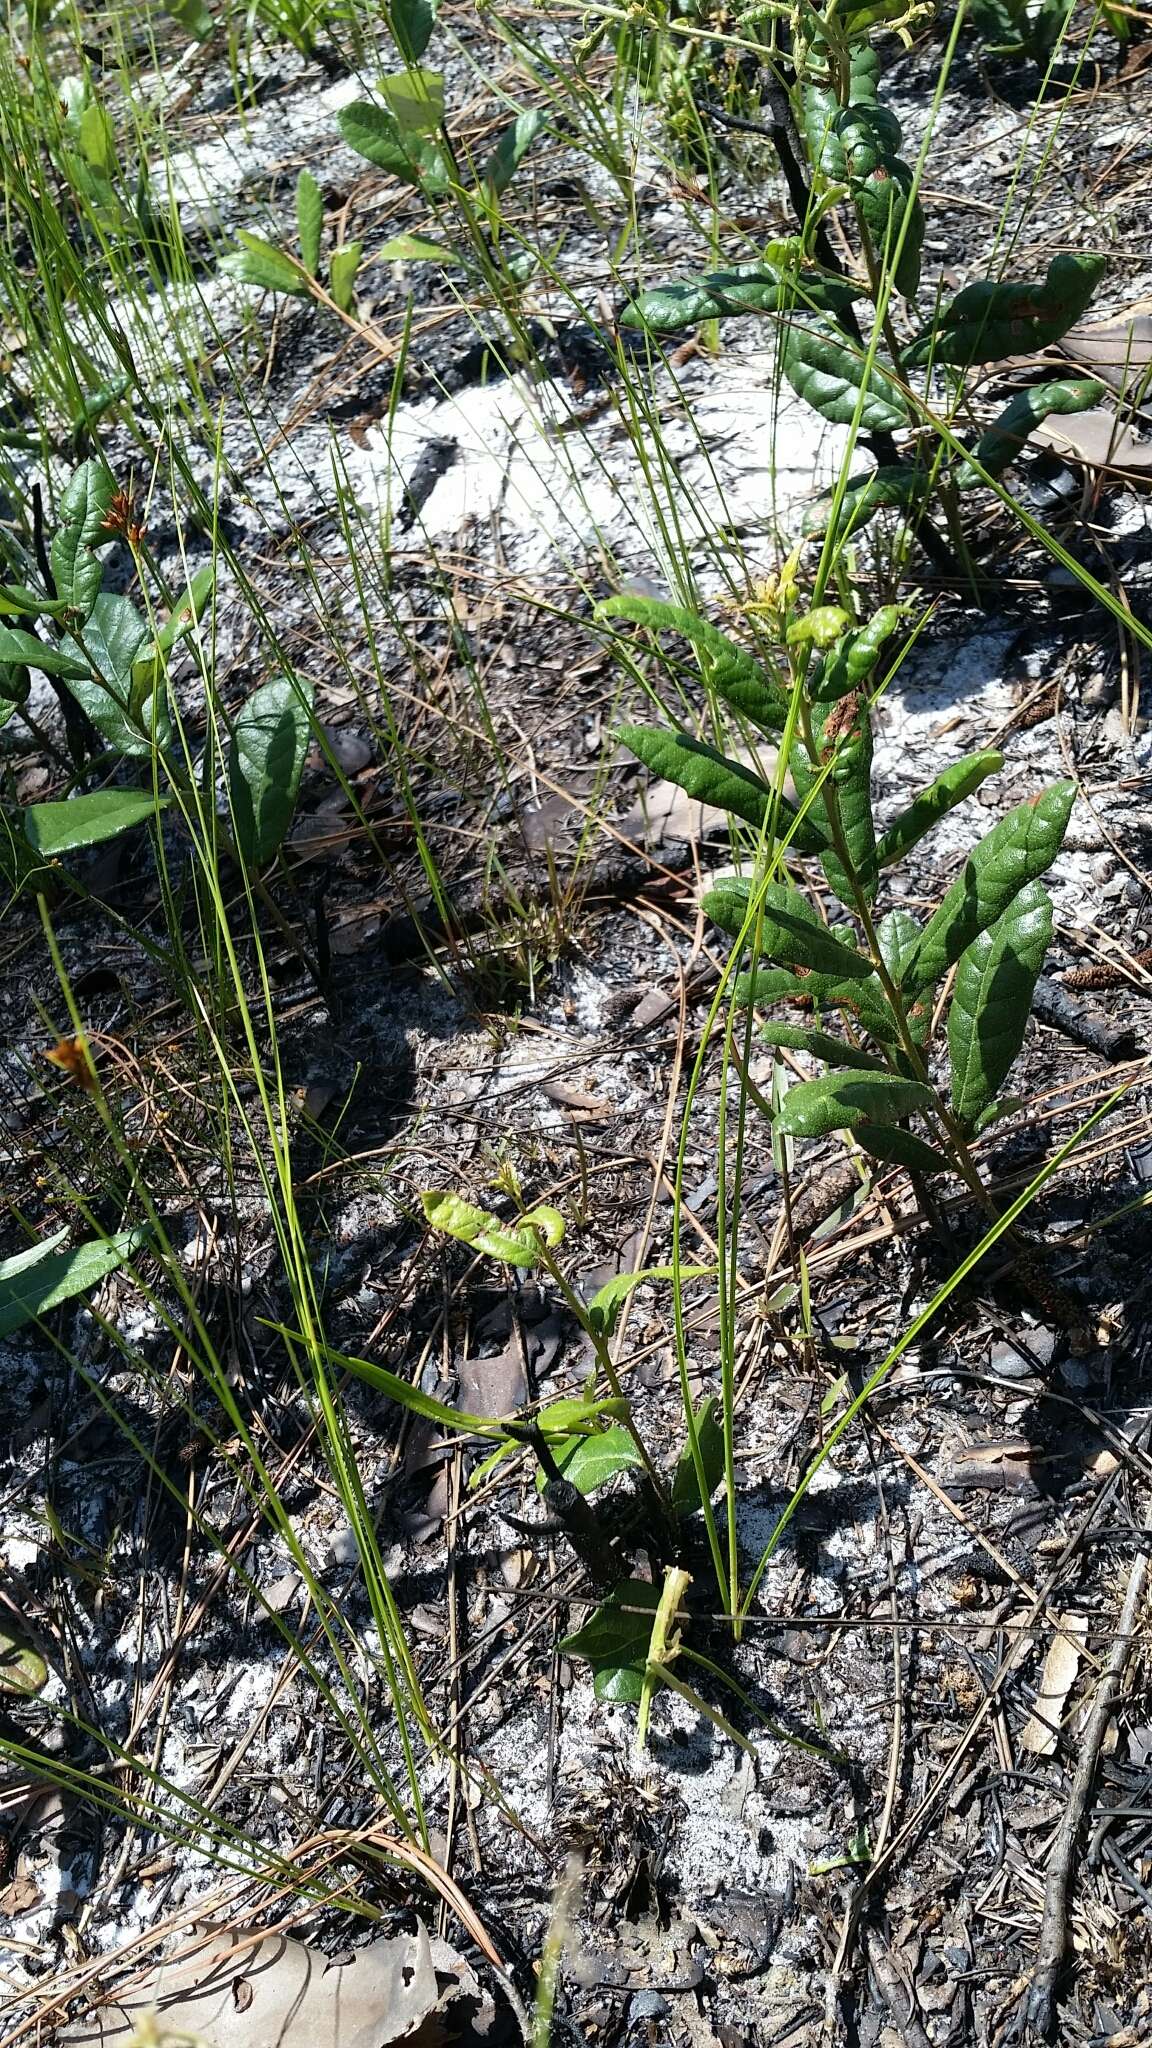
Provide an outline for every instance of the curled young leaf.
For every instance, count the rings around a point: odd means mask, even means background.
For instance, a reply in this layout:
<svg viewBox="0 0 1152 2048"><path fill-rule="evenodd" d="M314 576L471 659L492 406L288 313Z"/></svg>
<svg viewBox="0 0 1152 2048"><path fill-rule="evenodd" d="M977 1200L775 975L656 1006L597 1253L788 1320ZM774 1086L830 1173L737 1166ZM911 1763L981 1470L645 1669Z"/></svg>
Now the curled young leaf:
<svg viewBox="0 0 1152 2048"><path fill-rule="evenodd" d="M435 1228L507 1264L530 1267L538 1263L542 1247L555 1248L564 1236L564 1218L553 1208L542 1206L507 1223L461 1197L441 1191L424 1191L420 1197L428 1221Z"/></svg>
<svg viewBox="0 0 1152 2048"><path fill-rule="evenodd" d="M917 994L935 985L981 933L993 926L1030 882L1037 880L1050 866L1060 848L1075 796L1075 785L1067 780L1049 786L1034 798L1014 809L970 852L962 872L927 925L915 957L905 975L904 988Z"/></svg>
<svg viewBox="0 0 1152 2048"><path fill-rule="evenodd" d="M848 479L839 507L837 532L843 535L861 528L882 508L895 509L912 515L922 507L929 493L928 473L920 467L887 465ZM827 491L808 509L802 526L807 536L821 536L831 524L835 492Z"/></svg>
<svg viewBox="0 0 1152 2048"><path fill-rule="evenodd" d="M1048 892L1039 880L1025 886L994 925L980 934L960 956L948 1019L952 1103L958 1117L973 1123L995 1098L1022 1045L1036 983L1052 936L1052 906Z"/></svg>
<svg viewBox="0 0 1152 2048"><path fill-rule="evenodd" d="M822 659L809 679L808 694L814 703L829 704L865 687L870 682L888 641L899 626L902 608L894 604L882 607L866 624L847 634Z"/></svg>
<svg viewBox="0 0 1152 2048"><path fill-rule="evenodd" d="M952 764L899 815L881 836L877 844L877 860L881 869L898 861L945 815L975 791L986 778L1002 769L1004 756L996 750L986 750Z"/></svg>

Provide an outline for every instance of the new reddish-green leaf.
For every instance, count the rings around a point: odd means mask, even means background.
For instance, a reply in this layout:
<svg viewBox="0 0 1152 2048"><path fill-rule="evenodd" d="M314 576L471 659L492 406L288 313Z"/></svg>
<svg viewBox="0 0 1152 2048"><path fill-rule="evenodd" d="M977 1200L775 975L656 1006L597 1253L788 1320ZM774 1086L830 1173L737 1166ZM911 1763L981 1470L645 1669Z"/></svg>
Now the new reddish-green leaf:
<svg viewBox="0 0 1152 2048"><path fill-rule="evenodd" d="M1036 880L1049 868L1062 843L1076 790L1070 780L1054 784L1008 814L970 853L960 875L925 928L918 951L905 976L904 988L916 994L936 984L980 934L996 923L1028 883Z"/></svg>
<svg viewBox="0 0 1152 2048"><path fill-rule="evenodd" d="M996 1096L1022 1044L1035 986L1051 939L1053 906L1043 883L1035 881L1023 888L997 922L977 937L959 959L948 1024L952 1103L958 1117L973 1122Z"/></svg>
<svg viewBox="0 0 1152 2048"><path fill-rule="evenodd" d="M931 1108L935 1099L931 1089L923 1083L893 1075L861 1076L857 1074L832 1073L790 1088L776 1117L776 1128L793 1137L819 1137L841 1129L857 1129L861 1126L894 1124L918 1110Z"/></svg>

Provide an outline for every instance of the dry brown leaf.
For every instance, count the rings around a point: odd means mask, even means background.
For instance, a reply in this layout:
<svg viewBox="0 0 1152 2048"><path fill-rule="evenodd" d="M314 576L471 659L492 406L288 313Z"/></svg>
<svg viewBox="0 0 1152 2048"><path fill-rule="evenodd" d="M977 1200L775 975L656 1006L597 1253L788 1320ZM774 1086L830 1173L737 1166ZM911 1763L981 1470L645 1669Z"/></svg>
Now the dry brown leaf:
<svg viewBox="0 0 1152 2048"><path fill-rule="evenodd" d="M1059 1629L1049 1647L1038 1688L1034 1708L1021 1736L1021 1747L1036 1757L1054 1754L1068 1696L1077 1676L1087 1634L1087 1617L1069 1612L1061 1616Z"/></svg>
<svg viewBox="0 0 1152 2048"><path fill-rule="evenodd" d="M1029 1490L1035 1485L1032 1447L1025 1439L1011 1439L966 1446L957 1449L950 1458L945 1480L946 1484L992 1490L1014 1489Z"/></svg>
<svg viewBox="0 0 1152 2048"><path fill-rule="evenodd" d="M1152 440L1140 439L1110 411L1104 408L1093 408L1081 413L1061 418L1051 417L1035 429L1030 437L1031 445L1047 448L1060 455L1082 462L1091 467L1111 470L1134 476L1152 476Z"/></svg>
<svg viewBox="0 0 1152 2048"><path fill-rule="evenodd" d="M1119 393L1135 397L1138 403L1148 395L1149 378L1152 373L1152 302L1140 300L1109 321L1074 327L1061 339L1060 350L1076 365L1091 371Z"/></svg>
<svg viewBox="0 0 1152 2048"><path fill-rule="evenodd" d="M468 2038L483 2038L480 1989L468 1965L442 1942L431 1943L426 1929L418 1921L416 1934L380 1938L342 1964L330 1964L322 1954L290 1938L273 1934L248 1947L237 1932L224 1931L196 1956L167 1968L159 1966L137 1992L65 2029L58 2038L65 2044L128 2044L148 2014L156 2014L162 2032L194 2037L214 2048L393 2048L438 2048L458 2037L450 2019L451 2007L462 1998L466 2001ZM448 1979L442 1993L437 1977Z"/></svg>

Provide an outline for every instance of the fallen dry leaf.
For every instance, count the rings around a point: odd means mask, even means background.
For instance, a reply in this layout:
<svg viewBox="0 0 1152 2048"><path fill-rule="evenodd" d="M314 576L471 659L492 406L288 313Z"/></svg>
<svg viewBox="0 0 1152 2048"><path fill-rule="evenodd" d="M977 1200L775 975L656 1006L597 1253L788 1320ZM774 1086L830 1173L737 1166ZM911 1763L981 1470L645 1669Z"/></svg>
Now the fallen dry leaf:
<svg viewBox="0 0 1152 2048"><path fill-rule="evenodd" d="M1089 370L1121 394L1126 394L1140 402L1147 396L1152 368L1152 302L1139 301L1108 321L1075 327L1065 334L1060 343L1061 352L1078 366Z"/></svg>
<svg viewBox="0 0 1152 2048"><path fill-rule="evenodd" d="M1033 1448L1023 1439L1010 1439L961 1447L954 1451L949 1461L945 1479L945 1484L991 1490L1017 1489L1026 1490L1034 1487Z"/></svg>
<svg viewBox="0 0 1152 2048"><path fill-rule="evenodd" d="M197 2038L215 2048L393 2048L439 2048L459 2038L485 2038L493 2013L468 1965L441 1941L433 1943L419 1921L415 1934L380 1938L341 1964L332 1964L320 1953L290 1938L273 1934L249 1946L234 1931L224 1931L195 1956L168 1968L161 1964L138 1991L68 2027L58 2037L63 2044L128 2044L148 2015L156 2014L163 2034Z"/></svg>
<svg viewBox="0 0 1152 2048"><path fill-rule="evenodd" d="M1060 1627L1049 1647L1036 1696L1035 1705L1021 1736L1021 1747L1036 1757L1054 1754L1068 1696L1077 1676L1087 1634L1087 1618L1083 1615L1068 1612L1061 1616Z"/></svg>
<svg viewBox="0 0 1152 2048"><path fill-rule="evenodd" d="M1052 417L1036 428L1030 436L1030 443L1095 468L1112 470L1133 476L1152 476L1152 440L1140 438L1112 412L1104 408L1092 408L1082 413L1059 419Z"/></svg>

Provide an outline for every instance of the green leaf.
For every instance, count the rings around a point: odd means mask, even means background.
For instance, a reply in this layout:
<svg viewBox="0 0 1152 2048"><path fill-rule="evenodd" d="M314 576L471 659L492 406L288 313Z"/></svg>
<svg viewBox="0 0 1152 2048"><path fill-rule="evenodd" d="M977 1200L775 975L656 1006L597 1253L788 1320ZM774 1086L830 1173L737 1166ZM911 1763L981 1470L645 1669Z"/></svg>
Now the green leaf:
<svg viewBox="0 0 1152 2048"><path fill-rule="evenodd" d="M617 1424L607 1429L590 1434L573 1436L554 1448L553 1455L564 1476L584 1496L590 1495L621 1471L642 1466L643 1462L633 1437L623 1425ZM542 1472L537 1476L541 1489L547 1482L547 1476Z"/></svg>
<svg viewBox="0 0 1152 2048"><path fill-rule="evenodd" d="M242 248L226 253L219 263L220 271L235 281L250 284L260 289L278 291L287 295L310 296L307 281L299 266L284 252L263 239L245 230L239 230L237 235Z"/></svg>
<svg viewBox="0 0 1152 2048"><path fill-rule="evenodd" d="M407 1380L373 1363L326 1348L325 1355L331 1363L349 1371L411 1412L440 1426L497 1439L503 1447L509 1444L502 1419L477 1415L451 1407L427 1394ZM301 1342L300 1333L282 1325L272 1324L272 1328L291 1343Z"/></svg>
<svg viewBox="0 0 1152 2048"><path fill-rule="evenodd" d="M658 334L672 333L726 316L753 313L775 313L793 310L839 312L864 295L861 289L844 280L817 271L778 266L762 261L734 264L722 270L707 272L695 279L670 283L638 293L620 312L619 326Z"/></svg>
<svg viewBox="0 0 1152 2048"><path fill-rule="evenodd" d="M447 246L416 234L403 232L387 240L377 253L381 260L458 262L459 260Z"/></svg>
<svg viewBox="0 0 1152 2048"><path fill-rule="evenodd" d="M398 130L403 135L435 135L445 118L445 87L443 73L416 68L378 80L378 90L395 119Z"/></svg>
<svg viewBox="0 0 1152 2048"><path fill-rule="evenodd" d="M986 750L952 764L899 815L881 836L877 844L877 860L881 868L895 863L925 836L939 820L975 791L989 775L999 772L1005 759L997 750Z"/></svg>
<svg viewBox="0 0 1152 2048"><path fill-rule="evenodd" d="M936 984L982 932L994 925L1029 882L1037 880L1053 862L1062 842L1075 794L1075 784L1067 780L1052 785L1012 811L970 852L962 873L925 928L918 951L906 975L904 986L916 994Z"/></svg>
<svg viewBox="0 0 1152 2048"><path fill-rule="evenodd" d="M1031 387L1016 394L992 426L975 444L971 452L973 460L988 475L997 476L1016 458L1032 433L1051 415L1066 416L1089 409L1107 395L1108 387L1096 379L1069 380L1065 379ZM979 486L984 479L970 461L959 465L954 473L954 483L961 490Z"/></svg>
<svg viewBox="0 0 1152 2048"><path fill-rule="evenodd" d="M418 64L426 49L435 26L439 0L390 0L387 11L390 30L405 62L410 66Z"/></svg>
<svg viewBox="0 0 1152 2048"><path fill-rule="evenodd" d="M193 575L182 598L176 603L167 622L156 634L154 645L157 655L168 655L180 639L190 633L203 615L215 587L215 563L209 562Z"/></svg>
<svg viewBox="0 0 1152 2048"><path fill-rule="evenodd" d="M763 908L761 951L786 966L799 966L841 980L867 979L873 972L871 963L831 933L799 890L780 884L767 884L762 893ZM703 909L727 930L741 898L746 916L750 895L749 882L731 881L708 893L703 900Z"/></svg>
<svg viewBox="0 0 1152 2048"><path fill-rule="evenodd" d="M930 327L908 347L904 359L909 366L929 361L963 367L1036 352L1051 346L1083 316L1108 265L1105 255L1061 253L1051 259L1044 282L1009 283L980 280L964 288Z"/></svg>
<svg viewBox="0 0 1152 2048"><path fill-rule="evenodd" d="M62 644L78 661L86 657L84 673L96 672L103 681L122 693L130 691L133 667L149 637L149 629L143 617L129 598L120 594L102 593L95 602L80 635L71 637Z"/></svg>
<svg viewBox="0 0 1152 2048"><path fill-rule="evenodd" d="M1052 936L1052 903L1041 881L1033 881L1023 888L996 923L980 934L960 956L948 1020L952 1103L956 1114L966 1122L974 1121L996 1096L1021 1047L1031 1007L1033 992Z"/></svg>
<svg viewBox="0 0 1152 2048"><path fill-rule="evenodd" d="M70 416L70 425L74 434L78 434L84 429L93 425L123 397L130 388L131 380L127 373L122 373L102 383L86 394Z"/></svg>
<svg viewBox="0 0 1152 2048"><path fill-rule="evenodd" d="M711 1269L701 1265L682 1265L678 1268L665 1265L619 1273L608 1280L587 1303L588 1321L600 1336L608 1338L614 1333L625 1302L633 1290L640 1285L657 1280L675 1280L678 1274L681 1281L707 1276Z"/></svg>
<svg viewBox="0 0 1152 2048"><path fill-rule="evenodd" d="M762 1041L773 1047L803 1051L834 1066L839 1065L870 1072L888 1072L883 1063L872 1055L820 1029L792 1025L773 1021L762 1024L758 1033Z"/></svg>
<svg viewBox="0 0 1152 2048"><path fill-rule="evenodd" d="M721 1406L714 1396L707 1396L697 1408L694 1417L696 1434L708 1497L712 1497L725 1472L725 1444ZM686 1442L680 1454L673 1477L671 1497L673 1513L680 1519L699 1512L702 1505L699 1480L690 1442Z"/></svg>
<svg viewBox="0 0 1152 2048"><path fill-rule="evenodd" d="M786 330L780 361L784 375L800 397L831 423L851 425L862 387L866 392L860 417L860 427L867 432L890 432L909 423L908 403L891 373L877 361L865 388L865 364L862 348L825 322L794 322Z"/></svg>
<svg viewBox="0 0 1152 2048"><path fill-rule="evenodd" d="M624 619L657 632L670 630L689 640L703 657L702 674L706 684L729 706L768 730L783 729L789 711L789 698L761 662L696 613L667 602L621 594L597 604L593 616L596 622Z"/></svg>
<svg viewBox="0 0 1152 2048"><path fill-rule="evenodd" d="M310 171L305 168L299 172L296 190L297 233L302 264L309 275L315 277L318 272L324 213L323 191Z"/></svg>
<svg viewBox="0 0 1152 2048"><path fill-rule="evenodd" d="M48 1667L42 1656L10 1631L10 1625L0 1626L0 1693L30 1699L42 1690L48 1679Z"/></svg>
<svg viewBox="0 0 1152 2048"><path fill-rule="evenodd" d="M738 976L733 987L733 1002L738 1009L750 1005L764 1006L787 999L810 1001L833 983L834 977L800 975L787 968L756 968ZM744 893L740 899L731 901L732 922L727 922L729 907L727 903L721 905L725 917L718 917L715 909L709 909L709 915L733 936L737 936L747 909L748 889L746 884L738 884ZM718 885L711 895L717 897L724 885Z"/></svg>
<svg viewBox="0 0 1152 2048"><path fill-rule="evenodd" d="M63 527L75 531L78 543L90 549L109 538L103 524L111 508L115 487L111 473L103 461L87 460L75 470L59 501L59 512Z"/></svg>
<svg viewBox="0 0 1152 2048"><path fill-rule="evenodd" d="M832 1073L791 1087L776 1118L776 1128L793 1137L818 1137L842 1129L857 1131L861 1125L891 1125L920 1109L931 1108L936 1100L930 1087L920 1082L888 1074L863 1077L856 1074Z"/></svg>
<svg viewBox="0 0 1152 2048"><path fill-rule="evenodd" d="M893 909L879 921L876 928L876 937L885 966L893 982L899 986L910 961L914 958L920 942L922 929L917 919L910 913L902 909Z"/></svg>
<svg viewBox="0 0 1152 2048"><path fill-rule="evenodd" d="M311 729L312 685L303 679L280 674L256 690L237 714L228 756L228 784L237 851L244 865L255 868L267 862L280 846L292 818Z"/></svg>
<svg viewBox="0 0 1152 2048"><path fill-rule="evenodd" d="M886 465L848 479L839 508L837 533L861 529L879 509L886 508L912 513L925 502L929 489L929 474L924 468L902 465ZM828 529L832 515L834 491L824 493L806 512L802 524L804 535L810 537L822 534Z"/></svg>
<svg viewBox="0 0 1152 2048"><path fill-rule="evenodd" d="M501 132L484 168L483 182L497 197L507 189L521 163L536 139L548 126L548 117L544 109L524 110Z"/></svg>
<svg viewBox="0 0 1152 2048"><path fill-rule="evenodd" d="M124 1262L144 1241L140 1231L125 1231L106 1240L96 1240L72 1249L60 1249L63 1233L0 1262L0 1338L5 1338L31 1320L45 1316L50 1310L91 1289Z"/></svg>
<svg viewBox="0 0 1152 2048"><path fill-rule="evenodd" d="M205 41L213 34L214 24L213 18L203 0L165 0L164 11L171 15L193 38L199 41Z"/></svg>
<svg viewBox="0 0 1152 2048"><path fill-rule="evenodd" d="M114 175L117 167L114 126L108 112L94 99L84 110L80 117L77 130L80 146L87 163L96 171L109 178Z"/></svg>
<svg viewBox="0 0 1152 2048"><path fill-rule="evenodd" d="M828 782L833 786L851 868L868 901L874 896L878 878L872 810L871 775L873 740L869 707L861 692L838 699L834 705L814 707L813 732L820 767L830 763L826 780L812 799L807 816L826 841L832 835L826 793ZM829 849L822 854L822 865L828 882L840 900L851 908L855 902L853 879L837 853ZM814 787L817 771L801 745L794 746L789 760L798 797L803 801Z"/></svg>
<svg viewBox="0 0 1152 2048"><path fill-rule="evenodd" d="M856 1129L854 1136L864 1151L886 1163L901 1165L915 1172L928 1175L952 1170L949 1159L914 1134L897 1126L885 1127L867 1125Z"/></svg>
<svg viewBox="0 0 1152 2048"><path fill-rule="evenodd" d="M46 859L99 844L155 816L168 800L156 798L151 791L118 789L71 797L65 801L39 803L28 806L23 815L26 835L34 851Z"/></svg>
<svg viewBox="0 0 1152 2048"><path fill-rule="evenodd" d="M338 113L337 124L346 143L373 165L391 175L422 188L432 195L446 190L451 182L451 168L437 144L427 138L416 135L405 137L392 111L367 100L353 103Z"/></svg>
<svg viewBox="0 0 1152 2048"><path fill-rule="evenodd" d="M563 1219L555 1209L543 1205L510 1223L503 1222L491 1212L482 1209L460 1197L443 1191L425 1191L420 1195L425 1214L431 1226L476 1249L509 1264L531 1267L539 1261L542 1245L553 1248L561 1242L564 1232Z"/></svg>
<svg viewBox="0 0 1152 2048"><path fill-rule="evenodd" d="M563 1654L584 1659L593 1666L595 1695L600 1700L619 1703L639 1703L654 1620L661 1590L646 1581L631 1579L622 1582L579 1629L560 1641L558 1647Z"/></svg>
<svg viewBox="0 0 1152 2048"><path fill-rule="evenodd" d="M865 625L845 635L838 645L826 655L813 672L808 684L808 694L814 703L829 704L865 687L870 681L887 644L899 625L902 608L896 604L882 607Z"/></svg>
<svg viewBox="0 0 1152 2048"><path fill-rule="evenodd" d="M716 749L685 734L668 729L626 726L620 729L619 737L646 765L652 773L675 783L694 799L731 813L758 828L765 824L773 808L773 788L749 768L720 754ZM826 845L821 835L805 820L795 825L790 841L801 851L819 851ZM785 836L796 819L795 809L782 797L776 800L776 820L780 837Z"/></svg>
<svg viewBox="0 0 1152 2048"><path fill-rule="evenodd" d="M87 675L90 665L83 657L70 651L71 643L67 641L58 646L52 643L42 642L30 633L0 624L0 664L37 668L44 674L61 676L67 679Z"/></svg>
<svg viewBox="0 0 1152 2048"><path fill-rule="evenodd" d="M918 287L925 218L913 191L914 177L911 168L897 153L901 137L899 124L888 110L877 105L851 104L835 114L831 123L852 197L868 229L875 253L882 263L895 263L893 279L902 296L913 297ZM903 230L903 245L897 262L895 248Z"/></svg>
<svg viewBox="0 0 1152 2048"><path fill-rule="evenodd" d="M359 239L333 249L329 261L329 288L332 299L341 312L350 312L354 301L355 283L362 256L363 244Z"/></svg>

